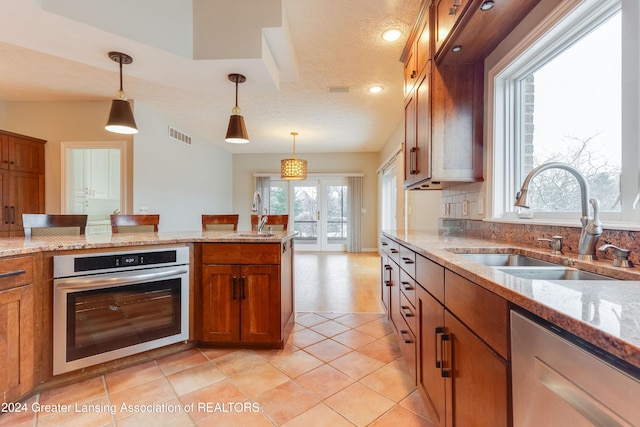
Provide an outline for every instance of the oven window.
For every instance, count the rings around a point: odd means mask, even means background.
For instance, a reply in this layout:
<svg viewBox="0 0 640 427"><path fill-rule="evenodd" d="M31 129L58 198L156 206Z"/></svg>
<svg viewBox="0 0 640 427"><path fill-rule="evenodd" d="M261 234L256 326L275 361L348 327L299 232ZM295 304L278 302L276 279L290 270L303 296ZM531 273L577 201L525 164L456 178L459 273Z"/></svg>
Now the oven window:
<svg viewBox="0 0 640 427"><path fill-rule="evenodd" d="M67 362L146 342L181 333L181 278L102 289L67 293Z"/></svg>

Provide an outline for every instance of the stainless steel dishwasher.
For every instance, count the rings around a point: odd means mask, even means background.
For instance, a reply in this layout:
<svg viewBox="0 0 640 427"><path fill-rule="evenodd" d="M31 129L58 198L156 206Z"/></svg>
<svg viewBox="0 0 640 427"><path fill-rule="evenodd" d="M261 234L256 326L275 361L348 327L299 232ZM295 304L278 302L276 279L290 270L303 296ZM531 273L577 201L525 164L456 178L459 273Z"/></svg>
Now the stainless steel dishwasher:
<svg viewBox="0 0 640 427"><path fill-rule="evenodd" d="M640 426L640 381L630 373L617 368L546 327L512 310L511 319L512 372L514 426Z"/></svg>

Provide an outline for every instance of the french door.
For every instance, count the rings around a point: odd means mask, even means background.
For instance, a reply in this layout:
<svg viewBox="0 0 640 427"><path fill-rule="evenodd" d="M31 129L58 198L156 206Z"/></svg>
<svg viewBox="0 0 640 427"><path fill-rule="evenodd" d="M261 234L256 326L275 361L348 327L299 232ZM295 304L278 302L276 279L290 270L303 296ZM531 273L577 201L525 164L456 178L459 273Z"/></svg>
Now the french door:
<svg viewBox="0 0 640 427"><path fill-rule="evenodd" d="M346 247L348 231L347 222L348 216L347 209L348 189L345 178L333 178L291 182L291 205L289 211L293 213L292 228L300 234L295 238L296 250L305 251L344 251Z"/></svg>

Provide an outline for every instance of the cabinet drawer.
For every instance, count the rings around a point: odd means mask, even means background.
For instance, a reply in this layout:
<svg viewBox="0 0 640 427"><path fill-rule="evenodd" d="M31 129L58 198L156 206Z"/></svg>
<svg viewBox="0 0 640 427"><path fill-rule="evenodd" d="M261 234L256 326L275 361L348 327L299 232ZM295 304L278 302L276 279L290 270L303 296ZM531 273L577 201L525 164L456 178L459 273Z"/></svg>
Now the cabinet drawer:
<svg viewBox="0 0 640 427"><path fill-rule="evenodd" d="M257 265L280 264L281 244L279 243L213 243L211 244L203 244L202 249L202 264L230 264L239 265L250 264Z"/></svg>
<svg viewBox="0 0 640 427"><path fill-rule="evenodd" d="M401 245L400 244L399 249L400 253L399 254L400 259L399 264L403 270L407 272L412 278L415 278L416 260L416 256L415 252Z"/></svg>
<svg viewBox="0 0 640 427"><path fill-rule="evenodd" d="M391 257L397 263L399 262L399 258L400 246L397 242L393 241L393 240L383 236L381 239L381 245L382 251Z"/></svg>
<svg viewBox="0 0 640 427"><path fill-rule="evenodd" d="M439 302L444 304L445 291L444 290L444 278L445 280L444 267L420 255L416 255L416 282L427 291L436 298Z"/></svg>
<svg viewBox="0 0 640 427"><path fill-rule="evenodd" d="M416 352L416 340L415 335L407 326L405 322L400 322L399 328L400 348L403 356L406 362L406 364L411 374L414 384L416 383L416 363L417 359Z"/></svg>
<svg viewBox="0 0 640 427"><path fill-rule="evenodd" d="M496 295L474 283L446 269L445 276L446 307L470 329L503 357L507 359L509 319L508 301Z"/></svg>
<svg viewBox="0 0 640 427"><path fill-rule="evenodd" d="M405 296L410 303L415 306L416 296L416 283L405 271L401 269L400 272L400 287L401 291Z"/></svg>
<svg viewBox="0 0 640 427"><path fill-rule="evenodd" d="M414 305L410 303L404 294L400 293L399 309L401 315L405 321L410 330L415 333L416 329L416 311Z"/></svg>
<svg viewBox="0 0 640 427"><path fill-rule="evenodd" d="M32 257L28 256L20 257L5 259L0 259L0 290L4 290L32 283Z"/></svg>

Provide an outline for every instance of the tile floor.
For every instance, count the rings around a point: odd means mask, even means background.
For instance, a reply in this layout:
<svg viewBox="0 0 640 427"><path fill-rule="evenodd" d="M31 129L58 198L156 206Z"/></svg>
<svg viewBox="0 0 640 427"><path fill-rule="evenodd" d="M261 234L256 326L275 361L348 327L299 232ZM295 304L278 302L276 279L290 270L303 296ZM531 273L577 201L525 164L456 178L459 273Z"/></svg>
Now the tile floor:
<svg viewBox="0 0 640 427"><path fill-rule="evenodd" d="M379 256L374 253L314 253L296 252L296 325L285 348L281 350L195 349L33 396L23 403L28 411L0 414L0 426L70 426L77 427L124 426L231 426L235 427L286 426L322 427L363 426L432 426L420 396L410 378L390 326L382 312L379 296Z"/></svg>

